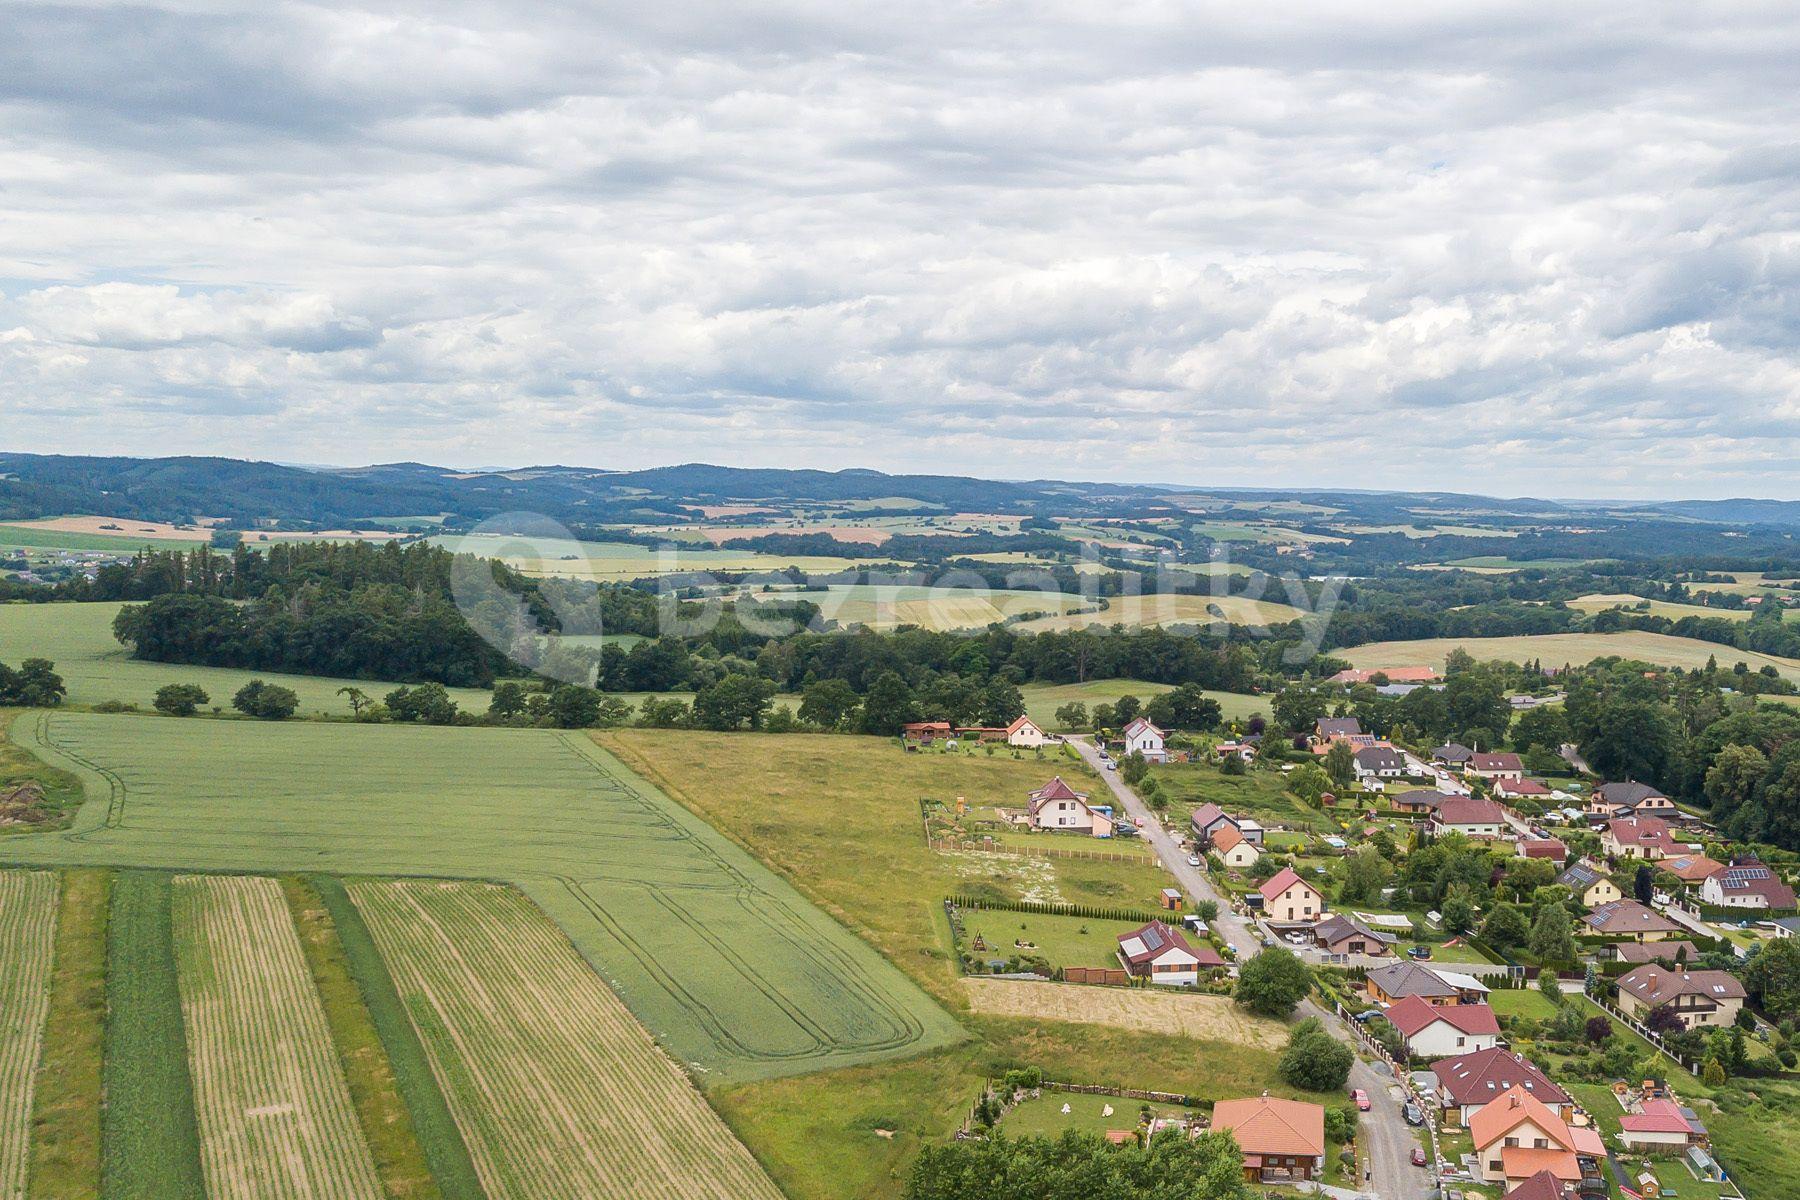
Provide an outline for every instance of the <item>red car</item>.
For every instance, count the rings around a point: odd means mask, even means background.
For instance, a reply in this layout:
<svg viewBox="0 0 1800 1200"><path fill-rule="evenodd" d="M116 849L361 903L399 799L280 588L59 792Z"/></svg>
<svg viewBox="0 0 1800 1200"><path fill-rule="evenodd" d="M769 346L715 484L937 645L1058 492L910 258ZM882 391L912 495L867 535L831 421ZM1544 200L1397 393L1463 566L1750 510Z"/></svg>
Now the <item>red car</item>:
<svg viewBox="0 0 1800 1200"><path fill-rule="evenodd" d="M1359 1111L1369 1111L1371 1107L1371 1102L1366 1092L1361 1089L1352 1089L1351 1096Z"/></svg>
<svg viewBox="0 0 1800 1200"><path fill-rule="evenodd" d="M1419 1167L1425 1167L1427 1164L1426 1154L1422 1148L1415 1147L1412 1151L1411 1158L1412 1164Z"/></svg>

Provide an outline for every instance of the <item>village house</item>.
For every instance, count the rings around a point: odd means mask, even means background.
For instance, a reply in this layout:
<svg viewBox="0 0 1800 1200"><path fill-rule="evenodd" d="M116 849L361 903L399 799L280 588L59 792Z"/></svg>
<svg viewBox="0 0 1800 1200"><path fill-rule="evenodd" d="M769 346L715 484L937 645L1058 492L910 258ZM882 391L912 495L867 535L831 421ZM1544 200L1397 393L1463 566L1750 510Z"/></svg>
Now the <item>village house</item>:
<svg viewBox="0 0 1800 1200"><path fill-rule="evenodd" d="M1430 752L1432 764L1459 769L1464 768L1474 753L1472 748L1453 742L1435 747Z"/></svg>
<svg viewBox="0 0 1800 1200"><path fill-rule="evenodd" d="M1702 854L1685 854L1662 860L1658 869L1670 874L1688 887L1698 887L1714 874L1725 869L1725 864Z"/></svg>
<svg viewBox="0 0 1800 1200"><path fill-rule="evenodd" d="M1452 833L1459 833L1472 838L1496 839L1502 837L1509 828L1504 811L1496 802L1470 797L1455 797L1440 804L1427 821L1427 828L1436 836Z"/></svg>
<svg viewBox="0 0 1800 1200"><path fill-rule="evenodd" d="M1518 841L1518 855L1527 858L1540 858L1554 863L1560 866L1568 857L1567 847L1561 840L1554 838L1536 839L1529 838Z"/></svg>
<svg viewBox="0 0 1800 1200"><path fill-rule="evenodd" d="M1566 1200L1571 1194L1571 1189L1557 1177L1553 1170L1545 1169L1528 1178L1504 1194L1501 1200Z"/></svg>
<svg viewBox="0 0 1800 1200"><path fill-rule="evenodd" d="M1705 879L1701 885L1700 900L1706 904L1749 909L1793 909L1796 903L1795 891L1769 868L1754 858L1741 858Z"/></svg>
<svg viewBox="0 0 1800 1200"><path fill-rule="evenodd" d="M1139 716L1127 724L1122 732L1123 746L1122 755L1128 756L1134 753L1141 755L1146 761L1159 763L1167 760L1166 734L1147 719Z"/></svg>
<svg viewBox="0 0 1800 1200"><path fill-rule="evenodd" d="M1624 898L1600 905L1580 919L1587 928L1583 932L1624 941L1657 942L1683 933L1682 926L1634 899Z"/></svg>
<svg viewBox="0 0 1800 1200"><path fill-rule="evenodd" d="M1605 872L1585 859L1569 865L1557 876L1556 883L1569 889L1578 903L1590 910L1623 898L1623 893Z"/></svg>
<svg viewBox="0 0 1800 1200"><path fill-rule="evenodd" d="M1494 796L1505 801L1513 801L1525 799L1545 804L1552 795L1552 789L1540 781L1527 778L1503 778L1495 781L1491 790Z"/></svg>
<svg viewBox="0 0 1800 1200"><path fill-rule="evenodd" d="M1434 812L1442 803L1451 798L1451 794L1429 789L1418 789L1399 793L1389 798L1392 810L1399 812L1426 814Z"/></svg>
<svg viewBox="0 0 1800 1200"><path fill-rule="evenodd" d="M1666 821L1655 817L1632 817L1609 819L1601 838L1603 852L1613 857L1629 859L1641 858L1651 862L1687 853L1688 847L1675 840Z"/></svg>
<svg viewBox="0 0 1800 1200"><path fill-rule="evenodd" d="M1202 971L1225 965L1225 960L1209 945L1191 945L1182 933L1161 921L1153 921L1119 937L1117 953L1127 972L1156 984L1174 986L1197 984Z"/></svg>
<svg viewBox="0 0 1800 1200"><path fill-rule="evenodd" d="M1641 943L1635 942L1615 944L1607 948L1615 960L1632 964L1659 963L1674 967L1682 966L1698 960L1699 950L1692 941L1685 939L1666 939L1661 941Z"/></svg>
<svg viewBox="0 0 1800 1200"><path fill-rule="evenodd" d="M1111 837L1114 829L1110 812L1089 805L1087 793L1077 792L1058 775L1042 788L1030 793L1023 821L1034 830L1081 833L1096 837Z"/></svg>
<svg viewBox="0 0 1800 1200"><path fill-rule="evenodd" d="M1372 1000L1384 1006L1391 1006L1408 997L1418 997L1435 1005L1478 1004L1486 1002L1490 990L1477 979L1467 974L1426 967L1413 961L1403 961L1369 970L1365 979L1365 988Z"/></svg>
<svg viewBox="0 0 1800 1200"><path fill-rule="evenodd" d="M1692 1108L1685 1108L1672 1099L1660 1097L1643 1099L1637 1111L1620 1116L1620 1141L1627 1146L1644 1151L1683 1151L1692 1146L1705 1146L1708 1142L1708 1131Z"/></svg>
<svg viewBox="0 0 1800 1200"><path fill-rule="evenodd" d="M1686 1028L1731 1026L1743 1004L1746 993L1742 983L1728 972L1713 970L1672 970L1651 964L1636 968L1618 978L1618 1003L1621 1011L1638 1022L1646 1022L1651 1010L1664 1007L1671 1009Z"/></svg>
<svg viewBox="0 0 1800 1200"><path fill-rule="evenodd" d="M1404 755L1390 746L1372 746L1356 750L1353 759L1353 771L1358 780L1399 778L1408 773Z"/></svg>
<svg viewBox="0 0 1800 1200"><path fill-rule="evenodd" d="M1476 1149L1476 1180L1513 1188L1546 1170L1567 1188L1580 1183L1588 1171L1581 1158L1604 1160L1607 1151L1598 1133L1591 1128L1570 1126L1541 1100L1521 1086L1514 1086L1475 1114L1468 1125Z"/></svg>
<svg viewBox="0 0 1800 1200"><path fill-rule="evenodd" d="M1311 923L1326 912L1323 894L1298 876L1292 867L1286 867L1258 888L1263 915L1269 921L1287 923Z"/></svg>
<svg viewBox="0 0 1800 1200"><path fill-rule="evenodd" d="M954 727L947 721L908 722L902 726L902 736L905 741L928 745L939 739L949 739L955 735Z"/></svg>
<svg viewBox="0 0 1800 1200"><path fill-rule="evenodd" d="M1384 1016L1400 1033L1409 1054L1416 1058L1427 1060L1494 1048L1499 1040L1500 1032L1496 1016L1486 1003L1435 1005L1416 995L1407 997L1387 1008Z"/></svg>
<svg viewBox="0 0 1800 1200"><path fill-rule="evenodd" d="M1235 828L1237 823L1215 803L1209 802L1195 809L1190 817L1190 825L1194 839L1203 848L1208 845L1219 830L1228 826Z"/></svg>
<svg viewBox="0 0 1800 1200"><path fill-rule="evenodd" d="M1487 780L1512 779L1522 779L1524 775L1523 763L1518 755L1510 752L1494 753L1474 752L1463 769L1466 776Z"/></svg>
<svg viewBox="0 0 1800 1200"><path fill-rule="evenodd" d="M1326 718L1322 717L1315 720L1315 730L1309 739L1316 753L1324 753L1334 742L1343 741L1349 743L1353 749L1374 744L1376 738L1362 730L1359 719L1352 717Z"/></svg>
<svg viewBox="0 0 1800 1200"><path fill-rule="evenodd" d="M1540 1069L1520 1055L1499 1047L1493 1047L1442 1059L1430 1068L1437 1079L1436 1093L1442 1107L1445 1122L1453 1126L1466 1126L1476 1113L1514 1087L1521 1087L1560 1118L1573 1103L1572 1099Z"/></svg>
<svg viewBox="0 0 1800 1200"><path fill-rule="evenodd" d="M1324 1166L1324 1110L1320 1105L1266 1096L1218 1101L1213 1108L1211 1129L1230 1132L1243 1154L1245 1178L1251 1182L1274 1183L1310 1180L1322 1174Z"/></svg>
<svg viewBox="0 0 1800 1200"><path fill-rule="evenodd" d="M1629 816L1672 818L1678 813L1674 802L1650 785L1634 782L1601 784L1593 793L1592 800L1609 807L1614 815Z"/></svg>
<svg viewBox="0 0 1800 1200"><path fill-rule="evenodd" d="M1325 682L1335 684L1357 685L1371 682L1377 676L1384 676L1390 684L1412 684L1417 685L1437 682L1442 677L1433 668L1419 666L1368 669L1351 668L1341 671L1328 678Z"/></svg>
<svg viewBox="0 0 1800 1200"><path fill-rule="evenodd" d="M1236 870L1247 870L1261 857L1258 847L1250 841L1233 825L1225 825L1214 834L1211 845L1211 852L1217 854L1226 867Z"/></svg>
<svg viewBox="0 0 1800 1200"><path fill-rule="evenodd" d="M1027 716L1021 716L1005 729L1006 741L1010 746L1024 748L1036 748L1056 743L1058 739L1047 733Z"/></svg>
<svg viewBox="0 0 1800 1200"><path fill-rule="evenodd" d="M1374 956L1391 955L1395 937L1375 931L1362 922L1344 914L1335 914L1319 922L1312 930L1316 944L1327 953L1336 955L1359 954Z"/></svg>

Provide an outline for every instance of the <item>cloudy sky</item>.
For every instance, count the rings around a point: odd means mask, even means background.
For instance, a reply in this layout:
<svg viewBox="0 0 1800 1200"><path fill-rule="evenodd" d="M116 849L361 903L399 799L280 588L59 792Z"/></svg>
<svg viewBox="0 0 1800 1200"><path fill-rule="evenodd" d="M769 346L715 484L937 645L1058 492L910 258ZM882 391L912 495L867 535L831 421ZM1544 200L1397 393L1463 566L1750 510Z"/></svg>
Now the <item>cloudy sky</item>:
<svg viewBox="0 0 1800 1200"><path fill-rule="evenodd" d="M285 3L7 3L0 7L0 446L57 452L214 453L323 464L418 459L460 466L561 462L620 468L689 461L1254 485L1444 486L1500 494L1800 497L1800 14L1793 3L1551 4L890 3Z"/></svg>

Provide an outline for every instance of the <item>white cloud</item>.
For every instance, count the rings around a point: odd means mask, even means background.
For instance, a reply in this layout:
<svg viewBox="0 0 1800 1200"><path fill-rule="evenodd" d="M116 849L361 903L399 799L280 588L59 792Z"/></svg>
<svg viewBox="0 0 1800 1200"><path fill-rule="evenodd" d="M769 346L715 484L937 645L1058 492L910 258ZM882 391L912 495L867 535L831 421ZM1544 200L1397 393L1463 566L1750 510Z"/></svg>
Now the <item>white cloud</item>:
<svg viewBox="0 0 1800 1200"><path fill-rule="evenodd" d="M1252 484L1418 485L1563 495L1800 495L1800 239L1791 231L1800 179L1792 64L1800 59L1800 16L1788 5L1705 4L1609 12L1540 4L1234 7L1180 0L1114 5L502 5L368 0L358 5L210 2L10 5L0 73L0 437L11 447L144 453L209 451L303 460L576 461L619 467L687 460Z"/></svg>

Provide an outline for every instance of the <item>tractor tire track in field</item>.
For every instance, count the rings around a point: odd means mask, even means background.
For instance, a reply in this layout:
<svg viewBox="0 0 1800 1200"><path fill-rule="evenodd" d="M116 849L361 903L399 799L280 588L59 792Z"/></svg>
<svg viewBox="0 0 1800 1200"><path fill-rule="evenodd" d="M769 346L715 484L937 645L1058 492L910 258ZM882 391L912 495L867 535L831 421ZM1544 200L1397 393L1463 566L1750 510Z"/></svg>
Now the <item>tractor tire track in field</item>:
<svg viewBox="0 0 1800 1200"><path fill-rule="evenodd" d="M29 1164L31 1119L37 1069L50 1002L50 986L57 919L58 881L54 873L38 871L0 871L0 1197L10 1200L25 1197Z"/></svg>
<svg viewBox="0 0 1800 1200"><path fill-rule="evenodd" d="M183 1015L187 1029L203 1165L210 1200L381 1200L384 1194L358 1120L325 1015L280 885L271 878L236 876L180 876L174 882L174 923Z"/></svg>
<svg viewBox="0 0 1800 1200"><path fill-rule="evenodd" d="M386 960L492 1200L780 1200L780 1193L741 1143L553 924L524 897L509 887L488 884L405 881L351 883L349 890Z"/></svg>

